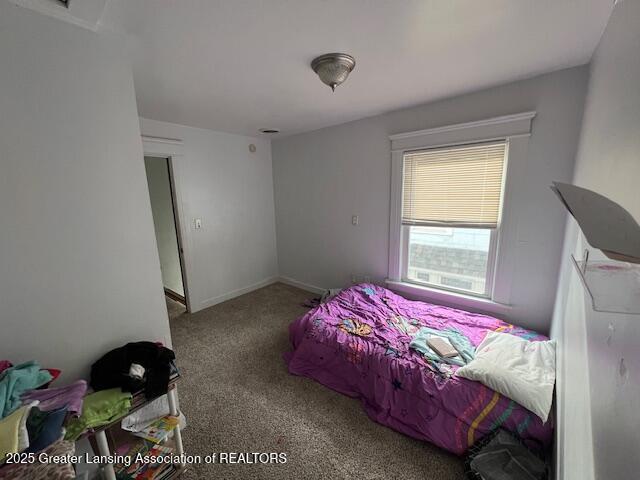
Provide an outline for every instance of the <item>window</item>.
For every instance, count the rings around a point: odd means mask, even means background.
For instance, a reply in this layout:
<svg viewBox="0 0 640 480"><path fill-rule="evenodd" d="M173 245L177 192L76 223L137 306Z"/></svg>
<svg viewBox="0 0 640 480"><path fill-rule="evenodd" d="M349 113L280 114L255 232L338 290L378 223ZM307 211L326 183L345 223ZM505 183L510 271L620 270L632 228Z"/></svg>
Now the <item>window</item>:
<svg viewBox="0 0 640 480"><path fill-rule="evenodd" d="M493 284L493 275L503 192L503 174L506 162L507 143L505 140L403 152L402 192L402 235L404 246L402 254L402 281L424 284L441 289L458 291L477 296L490 297Z"/></svg>
<svg viewBox="0 0 640 480"><path fill-rule="evenodd" d="M487 290L486 278L491 240L491 231L487 229L477 229L455 228L447 229L452 233L447 236L431 232L431 227L409 226L408 231L409 240L408 245L407 272L406 279L413 282L430 284L468 291L483 296Z"/></svg>
<svg viewBox="0 0 640 480"><path fill-rule="evenodd" d="M396 133L389 136L391 151L391 193L389 229L388 287L421 300L452 305L462 308L474 308L490 314L509 314L513 283L519 279L514 273L519 252L517 229L523 213L520 202L511 202L526 185L526 159L535 112L524 112L462 123L438 126L424 130Z"/></svg>

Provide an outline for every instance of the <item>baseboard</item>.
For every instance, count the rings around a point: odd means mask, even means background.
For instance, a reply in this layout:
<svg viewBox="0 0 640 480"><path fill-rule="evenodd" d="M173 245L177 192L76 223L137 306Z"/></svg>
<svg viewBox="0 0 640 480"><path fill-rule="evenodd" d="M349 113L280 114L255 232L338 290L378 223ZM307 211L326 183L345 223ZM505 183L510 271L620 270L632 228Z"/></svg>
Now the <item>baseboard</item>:
<svg viewBox="0 0 640 480"><path fill-rule="evenodd" d="M164 287L164 289L165 295L173 300L186 306L186 304L185 297L174 291L166 287Z"/></svg>
<svg viewBox="0 0 640 480"><path fill-rule="evenodd" d="M278 282L280 277L273 276L251 285L238 289L232 291L225 294L208 299L200 303L200 309L207 308L242 295Z"/></svg>
<svg viewBox="0 0 640 480"><path fill-rule="evenodd" d="M302 282L289 277L283 276L279 276L281 277L277 277L277 281L307 291L312 292L310 293L321 294L323 293L328 289L324 288Z"/></svg>

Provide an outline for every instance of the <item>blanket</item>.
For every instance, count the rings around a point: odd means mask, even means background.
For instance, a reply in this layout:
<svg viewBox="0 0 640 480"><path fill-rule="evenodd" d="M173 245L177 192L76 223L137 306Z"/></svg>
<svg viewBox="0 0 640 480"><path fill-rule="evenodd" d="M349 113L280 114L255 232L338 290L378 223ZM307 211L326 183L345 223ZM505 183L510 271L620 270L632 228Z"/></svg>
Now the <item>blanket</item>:
<svg viewBox="0 0 640 480"><path fill-rule="evenodd" d="M453 331L467 339L471 347L477 347L489 331L507 332L530 341L546 340L545 336L513 325L493 317L423 302L410 301L378 285L362 284L346 289L326 303L318 306L291 324L289 330L292 350L284 355L290 373L309 377L341 393L360 399L369 418L415 438L427 440L457 454L462 454L479 439L499 428L507 429L520 437L531 447L545 447L551 444L553 428L552 418L544 425L538 417L513 401L477 382L455 376L456 365L446 365L451 371L445 376L426 355L409 346L421 328L443 331Z"/></svg>

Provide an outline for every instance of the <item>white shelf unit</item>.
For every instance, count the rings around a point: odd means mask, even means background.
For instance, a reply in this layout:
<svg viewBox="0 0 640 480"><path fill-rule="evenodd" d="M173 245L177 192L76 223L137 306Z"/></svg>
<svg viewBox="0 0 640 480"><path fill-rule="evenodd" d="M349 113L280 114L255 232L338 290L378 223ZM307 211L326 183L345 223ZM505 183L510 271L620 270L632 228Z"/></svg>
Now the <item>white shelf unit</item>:
<svg viewBox="0 0 640 480"><path fill-rule="evenodd" d="M581 261L571 256L573 263L586 290L590 297L593 309L600 312L640 315L640 265L612 260L600 260L590 261L588 251L585 251L584 257Z"/></svg>
<svg viewBox="0 0 640 480"><path fill-rule="evenodd" d="M146 399L143 392L138 392L133 395L132 406L127 414L112 422L97 429L88 431L86 435L94 437L99 455L108 456L112 455L106 433L111 428L119 424L123 418L146 406L155 399ZM179 416L176 382L179 376L175 376L171 381L169 385L167 395L169 407L169 415L177 417ZM172 432L175 449L176 454L180 456L184 454L180 425L178 424ZM113 464L104 464L102 467L102 473L104 480L116 480L116 474ZM181 475L186 469L188 465L180 464L174 466L170 475L160 477L164 480L173 479Z"/></svg>

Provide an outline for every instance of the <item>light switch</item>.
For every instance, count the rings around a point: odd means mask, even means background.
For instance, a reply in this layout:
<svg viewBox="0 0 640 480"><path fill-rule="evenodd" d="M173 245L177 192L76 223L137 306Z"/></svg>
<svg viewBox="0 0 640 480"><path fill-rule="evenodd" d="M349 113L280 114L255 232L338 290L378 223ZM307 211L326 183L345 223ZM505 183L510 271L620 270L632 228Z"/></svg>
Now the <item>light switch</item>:
<svg viewBox="0 0 640 480"><path fill-rule="evenodd" d="M357 226L359 223L359 216L357 215L353 215L352 218L352 225Z"/></svg>
<svg viewBox="0 0 640 480"><path fill-rule="evenodd" d="M194 221L194 228L197 229L201 229L202 227L202 220L200 218L196 218Z"/></svg>

